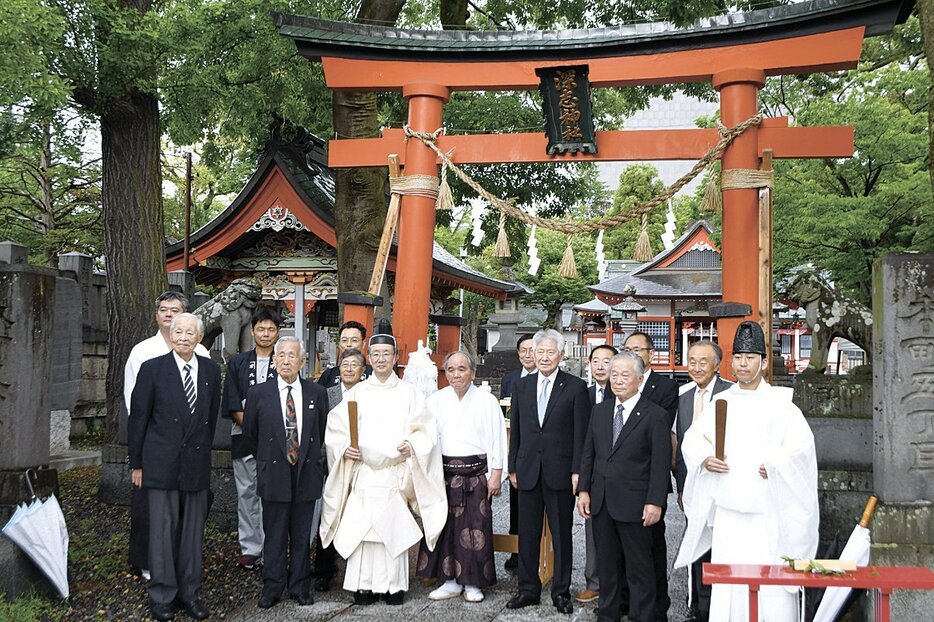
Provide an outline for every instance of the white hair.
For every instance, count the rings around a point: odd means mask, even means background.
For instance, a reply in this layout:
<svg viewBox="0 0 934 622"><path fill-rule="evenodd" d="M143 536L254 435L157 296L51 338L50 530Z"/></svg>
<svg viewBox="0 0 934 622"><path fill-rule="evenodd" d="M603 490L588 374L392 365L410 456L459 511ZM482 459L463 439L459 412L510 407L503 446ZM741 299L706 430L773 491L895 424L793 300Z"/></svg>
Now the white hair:
<svg viewBox="0 0 934 622"><path fill-rule="evenodd" d="M628 361L632 362L635 373L640 377L644 376L645 370L645 364L643 359L638 355L632 352L627 352L620 352L612 357L610 361L610 367L612 367L614 363L621 361Z"/></svg>
<svg viewBox="0 0 934 622"><path fill-rule="evenodd" d="M199 335L203 336L205 331L204 324L201 318L191 313L185 312L175 315L172 319L169 328L171 333L174 329L177 322L183 318L195 320L196 328Z"/></svg>
<svg viewBox="0 0 934 622"><path fill-rule="evenodd" d="M289 335L280 337L274 346L274 354L278 354L280 351L280 346L284 343L296 343L299 345L300 357L305 358L307 354L304 343L301 339L293 335Z"/></svg>
<svg viewBox="0 0 934 622"><path fill-rule="evenodd" d="M555 342L557 350L564 353L565 341L564 336L556 330L549 328L540 330L533 335L533 347L537 349L541 341L547 340L551 340Z"/></svg>

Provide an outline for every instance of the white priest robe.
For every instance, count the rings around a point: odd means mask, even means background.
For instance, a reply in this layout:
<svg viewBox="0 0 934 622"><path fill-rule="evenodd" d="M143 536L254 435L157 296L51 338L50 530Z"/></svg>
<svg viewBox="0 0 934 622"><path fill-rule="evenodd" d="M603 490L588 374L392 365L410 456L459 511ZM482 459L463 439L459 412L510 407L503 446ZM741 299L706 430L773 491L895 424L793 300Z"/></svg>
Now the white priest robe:
<svg viewBox="0 0 934 622"><path fill-rule="evenodd" d="M683 502L688 524L674 567L687 566L710 548L712 563L782 564L782 556L804 559L813 559L818 543L819 515L817 493L817 466L813 435L799 408L791 402L792 390L772 386L762 381L755 391L745 390L736 385L714 397L728 403L724 453L730 472L725 474L708 472L702 465L703 461L714 454L715 408L707 408L685 435L682 447L687 473ZM744 586L713 585L709 622L748 620L748 588ZM764 587L760 593L760 619L769 622L796 620L795 588ZM769 478L763 479L758 473L760 464L765 466Z"/></svg>
<svg viewBox="0 0 934 622"><path fill-rule="evenodd" d="M323 495L320 535L325 546L332 544L347 561L343 588L350 591L369 590L375 593L393 593L407 590L409 569L408 550L424 536L429 547L433 548L447 518L447 506L436 422L426 409L423 395L411 384L401 380L393 373L384 384L374 375L354 386L329 414L325 438L329 472ZM348 403L357 401L359 443L362 459L356 461L342 458L350 443ZM414 455L407 459L396 449L404 441L410 442ZM412 514L421 517L421 528Z"/></svg>
<svg viewBox="0 0 934 622"><path fill-rule="evenodd" d="M439 430L441 454L452 457L485 454L487 458L487 479L494 469L502 470L501 478L507 477L506 468L507 450L505 419L498 401L488 392L471 385L462 399L459 399L454 389L449 386L439 390L427 398L426 403L429 411L435 416Z"/></svg>

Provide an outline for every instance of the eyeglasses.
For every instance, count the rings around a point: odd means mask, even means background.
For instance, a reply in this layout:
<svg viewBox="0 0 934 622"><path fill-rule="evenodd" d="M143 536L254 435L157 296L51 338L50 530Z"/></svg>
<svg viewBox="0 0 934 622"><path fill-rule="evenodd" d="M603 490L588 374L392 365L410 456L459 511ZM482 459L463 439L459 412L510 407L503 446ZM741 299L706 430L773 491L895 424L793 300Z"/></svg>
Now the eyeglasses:
<svg viewBox="0 0 934 622"><path fill-rule="evenodd" d="M621 351L629 353L634 353L638 354L644 351L652 351L655 349L650 347L649 348L635 347L624 347Z"/></svg>
<svg viewBox="0 0 934 622"><path fill-rule="evenodd" d="M370 350L369 357L375 360L387 359L391 358L396 354L393 352L384 352L374 351Z"/></svg>

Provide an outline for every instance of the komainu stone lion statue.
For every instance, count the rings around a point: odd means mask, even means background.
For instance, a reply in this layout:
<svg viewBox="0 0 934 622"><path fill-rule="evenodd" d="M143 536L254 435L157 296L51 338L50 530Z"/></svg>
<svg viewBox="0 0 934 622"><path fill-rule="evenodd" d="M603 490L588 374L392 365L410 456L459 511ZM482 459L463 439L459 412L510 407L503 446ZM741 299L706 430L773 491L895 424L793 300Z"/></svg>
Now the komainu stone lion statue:
<svg viewBox="0 0 934 622"><path fill-rule="evenodd" d="M224 343L223 356L225 361L229 361L240 350L241 344L248 338L252 315L257 304L262 299L262 284L254 278L241 278L235 280L223 291L196 309L193 313L202 319L205 327L205 333L201 344L210 349L218 335L224 334Z"/></svg>
<svg viewBox="0 0 934 622"><path fill-rule="evenodd" d="M806 313L806 320L812 331L812 344L810 360L806 371L822 373L826 370L829 347L834 338L842 337L851 341L866 351L867 362L871 363L872 349L872 314L870 309L858 302L837 292L833 288L815 269L803 269L796 274L787 286L786 294L788 298L802 306Z"/></svg>

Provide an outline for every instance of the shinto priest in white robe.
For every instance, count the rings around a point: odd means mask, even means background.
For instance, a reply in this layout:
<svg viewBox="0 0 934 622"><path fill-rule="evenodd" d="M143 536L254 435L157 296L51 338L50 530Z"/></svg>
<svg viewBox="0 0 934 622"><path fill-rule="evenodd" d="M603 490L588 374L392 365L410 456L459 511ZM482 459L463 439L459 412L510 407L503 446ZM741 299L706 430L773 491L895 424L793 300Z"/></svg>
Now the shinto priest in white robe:
<svg viewBox="0 0 934 622"><path fill-rule="evenodd" d="M724 451L729 473L712 473L702 466L703 461L714 454L715 408L707 408L685 435L682 447L687 473L683 502L688 524L674 567L686 566L712 548L712 563L782 564L782 555L798 559L813 559L818 543L819 515L817 493L817 466L813 435L799 408L792 403L792 389L772 387L763 380L754 391L742 389L737 385L715 396L715 400L724 399L728 405ZM744 586L713 585L709 622L748 620L748 588ZM796 620L795 587L763 587L760 593L760 620L770 621ZM763 480L758 471L761 464L765 466L768 478Z"/></svg>
<svg viewBox="0 0 934 622"><path fill-rule="evenodd" d="M339 554L347 560L343 588L350 591L369 590L375 593L394 593L408 589L409 570L408 549L424 538L432 550L447 518L447 505L436 422L426 409L424 397L418 389L393 374L383 384L374 374L345 393L342 401L329 414L325 438L329 472L323 495L320 535L325 546L332 543ZM350 445L348 403L357 401L360 460L344 459L343 454ZM411 445L414 454L407 459L396 449L405 440ZM413 515L421 518L421 527Z"/></svg>

